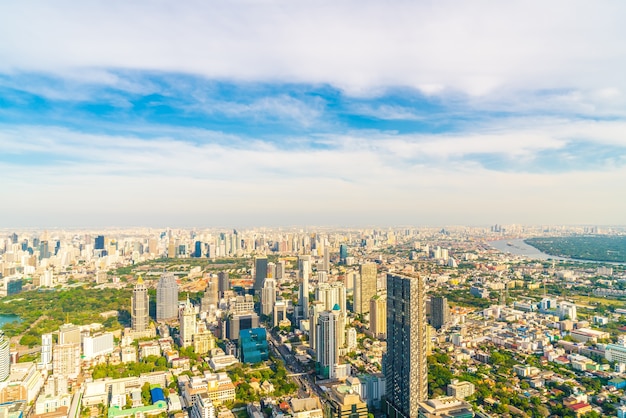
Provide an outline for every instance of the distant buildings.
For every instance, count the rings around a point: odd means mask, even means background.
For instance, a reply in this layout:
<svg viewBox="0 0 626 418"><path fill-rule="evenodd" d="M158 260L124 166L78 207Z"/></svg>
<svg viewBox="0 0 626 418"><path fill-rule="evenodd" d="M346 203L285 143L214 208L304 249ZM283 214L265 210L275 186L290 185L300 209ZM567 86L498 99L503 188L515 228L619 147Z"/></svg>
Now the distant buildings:
<svg viewBox="0 0 626 418"><path fill-rule="evenodd" d="M387 353L383 360L386 380L387 406L387 414L392 418L406 418L418 416L419 402L426 400L428 395L428 376L426 347L427 343L426 337L425 287L424 280L420 277L409 277L393 274L387 274Z"/></svg>

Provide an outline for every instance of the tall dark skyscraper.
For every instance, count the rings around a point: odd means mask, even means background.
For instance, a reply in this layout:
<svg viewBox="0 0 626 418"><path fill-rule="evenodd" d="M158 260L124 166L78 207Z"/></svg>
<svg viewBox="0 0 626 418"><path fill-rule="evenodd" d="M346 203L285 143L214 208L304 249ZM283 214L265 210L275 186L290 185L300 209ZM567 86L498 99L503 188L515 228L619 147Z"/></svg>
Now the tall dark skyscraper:
<svg viewBox="0 0 626 418"><path fill-rule="evenodd" d="M340 259L340 263L345 264L346 260L346 259L348 256L348 248L346 244L341 244L340 246L339 253Z"/></svg>
<svg viewBox="0 0 626 418"><path fill-rule="evenodd" d="M255 258L255 278L253 287L255 294L260 294L263 287L264 280L267 276L268 265L268 261L267 257L262 257L260 256Z"/></svg>
<svg viewBox="0 0 626 418"><path fill-rule="evenodd" d="M425 285L422 277L410 277L392 274L387 274L387 352L384 359L384 372L386 380L387 406L387 415L392 418L413 418L418 416L419 402L427 400L428 392L428 374L426 348L426 322Z"/></svg>
<svg viewBox="0 0 626 418"><path fill-rule="evenodd" d="M438 296L431 299L431 324L434 328L438 330L446 324L449 320L449 315L450 315L447 301L446 297Z"/></svg>
<svg viewBox="0 0 626 418"><path fill-rule="evenodd" d="M200 241L195 241L194 252L193 257L197 258L201 258L203 254L202 255L202 251L203 243Z"/></svg>

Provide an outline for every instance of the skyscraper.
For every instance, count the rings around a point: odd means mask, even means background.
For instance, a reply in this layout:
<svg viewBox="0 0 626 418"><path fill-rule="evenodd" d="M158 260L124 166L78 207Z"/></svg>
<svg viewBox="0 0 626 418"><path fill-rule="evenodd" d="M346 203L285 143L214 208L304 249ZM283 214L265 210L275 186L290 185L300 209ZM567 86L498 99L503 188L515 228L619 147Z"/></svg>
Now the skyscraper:
<svg viewBox="0 0 626 418"><path fill-rule="evenodd" d="M208 282L201 301L201 306L200 308L202 312L209 312L211 306L217 309L219 302L218 287L217 278L211 277Z"/></svg>
<svg viewBox="0 0 626 418"><path fill-rule="evenodd" d="M421 277L408 277L388 273L387 278L387 352L384 358L384 370L386 381L387 405L387 415L391 418L401 418L418 417L418 402L425 401L428 395L428 375L426 349L425 283Z"/></svg>
<svg viewBox="0 0 626 418"><path fill-rule="evenodd" d="M255 258L255 278L253 287L254 293L260 295L264 280L267 276L268 258L260 256Z"/></svg>
<svg viewBox="0 0 626 418"><path fill-rule="evenodd" d="M449 322L449 317L450 315L448 303L446 298L441 296L436 296L431 299L431 323L432 327L438 330L442 327Z"/></svg>
<svg viewBox="0 0 626 418"><path fill-rule="evenodd" d="M10 354L9 339L4 335L4 331L0 329L0 382L6 381L10 374Z"/></svg>
<svg viewBox="0 0 626 418"><path fill-rule="evenodd" d="M42 337L41 348L41 363L44 367L50 365L52 362L53 343L52 334L42 334L41 339Z"/></svg>
<svg viewBox="0 0 626 418"><path fill-rule="evenodd" d="M149 325L149 297L147 289L141 277L140 276L134 288L131 300L131 326L133 331L138 332L142 332L147 330Z"/></svg>
<svg viewBox="0 0 626 418"><path fill-rule="evenodd" d="M339 360L339 346L338 342L339 324L339 320L340 310L337 304L332 311L324 311L319 314L317 326L316 339L316 366L317 374L326 379L335 377L335 367Z"/></svg>
<svg viewBox="0 0 626 418"><path fill-rule="evenodd" d="M339 252L340 258L340 263L345 265L346 259L348 256L348 249L346 244L342 244L341 243Z"/></svg>
<svg viewBox="0 0 626 418"><path fill-rule="evenodd" d="M161 275L156 291L156 296L157 300L156 305L156 317L157 321L164 321L176 319L178 312L178 286L174 274L170 273L165 273Z"/></svg>
<svg viewBox="0 0 626 418"><path fill-rule="evenodd" d="M359 314L365 314L369 312L369 306L371 298L376 295L377 289L377 265L374 263L365 263L360 266L360 275L355 275L354 292L354 313Z"/></svg>

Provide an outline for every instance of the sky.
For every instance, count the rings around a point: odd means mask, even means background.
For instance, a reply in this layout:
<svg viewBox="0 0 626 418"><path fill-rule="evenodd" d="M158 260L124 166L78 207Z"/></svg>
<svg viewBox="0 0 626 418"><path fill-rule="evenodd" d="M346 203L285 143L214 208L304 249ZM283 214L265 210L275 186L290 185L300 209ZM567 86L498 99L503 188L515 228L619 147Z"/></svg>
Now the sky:
<svg viewBox="0 0 626 418"><path fill-rule="evenodd" d="M360 0L306 1L235 0L213 1L40 1L0 2L0 227L213 226L264 226L313 225L346 226L539 224L626 225L626 3L622 1L381 1Z"/></svg>

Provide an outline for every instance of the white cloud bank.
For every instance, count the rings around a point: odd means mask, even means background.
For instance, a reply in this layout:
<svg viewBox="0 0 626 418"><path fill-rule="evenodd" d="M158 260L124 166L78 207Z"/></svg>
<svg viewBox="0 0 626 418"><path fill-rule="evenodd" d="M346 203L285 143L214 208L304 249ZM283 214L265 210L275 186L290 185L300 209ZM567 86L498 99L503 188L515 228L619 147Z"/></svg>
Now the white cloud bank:
<svg viewBox="0 0 626 418"><path fill-rule="evenodd" d="M0 147L11 156L32 159L32 164L12 162L10 157L0 164L0 196L13 196L0 208L0 215L7 225L32 225L34 219L43 226L169 225L330 224L356 225L375 224L480 224L512 222L519 223L585 223L622 224L626 198L621 191L626 181L625 161L592 170L578 169L547 174L489 169L468 157L477 152L505 161L530 160L549 150L568 150L568 129L584 132L594 127L578 123L578 128L564 122L557 126L535 126L520 133L515 129L464 137L398 136L390 138L381 134L368 137L345 136L329 138L334 147L319 149L306 147L297 141L280 146L253 141L201 144L188 142L178 136L148 139L93 135L57 128L0 128ZM594 141L613 144L615 133L626 129L622 122L607 122Z"/></svg>
<svg viewBox="0 0 626 418"><path fill-rule="evenodd" d="M305 2L284 1L144 1L122 2L98 1L77 2L72 0L50 2L43 1L3 2L0 6L0 70L5 72L26 70L71 73L73 78L83 70L90 69L83 77L93 77L104 82L114 82L99 69L135 69L191 73L219 79L328 83L354 92L367 93L386 86L413 86L428 94L438 94L450 89L480 96L501 89L516 91L562 88L585 91L589 99L602 103L624 95L626 91L626 27L623 23L626 7L623 1L459 1L387 1L361 0Z"/></svg>

